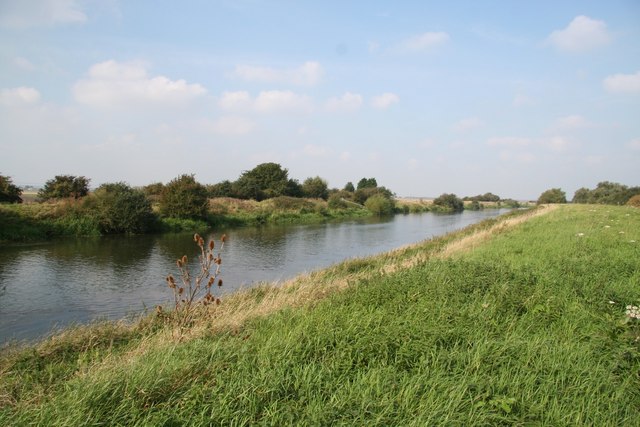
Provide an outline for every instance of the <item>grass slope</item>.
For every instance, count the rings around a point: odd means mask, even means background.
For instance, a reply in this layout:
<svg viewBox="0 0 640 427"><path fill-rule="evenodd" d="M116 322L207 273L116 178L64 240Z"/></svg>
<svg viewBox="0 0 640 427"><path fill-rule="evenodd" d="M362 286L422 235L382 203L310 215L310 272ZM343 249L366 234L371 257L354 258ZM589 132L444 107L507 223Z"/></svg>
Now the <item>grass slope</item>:
<svg viewBox="0 0 640 427"><path fill-rule="evenodd" d="M72 330L30 349L7 351L0 363L0 425L551 425L637 425L640 414L640 328L637 320L625 316L625 306L640 303L640 211L632 208L593 206L564 206L540 215L491 221L445 237L376 257L350 261L277 288L266 286L227 299L213 317L202 318L191 334L178 343L167 328L150 318L130 327L109 324Z"/></svg>

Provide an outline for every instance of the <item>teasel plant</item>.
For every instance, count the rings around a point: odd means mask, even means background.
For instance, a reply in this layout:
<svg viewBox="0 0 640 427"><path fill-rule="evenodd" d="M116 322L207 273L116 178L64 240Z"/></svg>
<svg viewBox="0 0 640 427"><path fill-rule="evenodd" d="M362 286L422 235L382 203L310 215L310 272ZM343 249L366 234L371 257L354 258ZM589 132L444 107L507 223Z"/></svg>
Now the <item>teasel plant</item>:
<svg viewBox="0 0 640 427"><path fill-rule="evenodd" d="M227 235L222 235L220 239L220 247L217 253L213 252L216 248L214 239L210 240L206 246L203 237L196 233L193 238L200 251L198 256L199 264L198 272L193 275L189 272L187 255L175 261L179 271L178 280L170 273L166 278L167 286L173 290L174 302L174 310L172 315L163 311L161 306L158 306L158 314L165 318L171 318L175 320L180 331L189 326L193 321L196 307L200 305L207 307L220 304L220 298L214 294L213 288L223 286L223 281L220 277L222 260L221 255Z"/></svg>

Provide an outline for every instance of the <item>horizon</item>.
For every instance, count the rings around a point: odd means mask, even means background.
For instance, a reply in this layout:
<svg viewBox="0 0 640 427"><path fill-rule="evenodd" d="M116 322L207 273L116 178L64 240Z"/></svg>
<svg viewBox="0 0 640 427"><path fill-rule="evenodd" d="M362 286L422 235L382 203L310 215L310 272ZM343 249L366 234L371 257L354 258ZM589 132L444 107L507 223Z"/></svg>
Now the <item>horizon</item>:
<svg viewBox="0 0 640 427"><path fill-rule="evenodd" d="M482 2L330 2L196 1L158 5L151 1L5 0L0 6L0 171L18 186L43 184L56 175L86 176L94 186L120 180L137 187L167 181L186 173L207 184L234 179L261 163L276 162L301 182L318 175L336 189L367 176L400 195L454 193L461 197L491 192L503 198L534 200L548 188L562 188L569 200L577 189L606 181L639 186L640 134L640 3L632 0L517 3L501 0Z"/></svg>

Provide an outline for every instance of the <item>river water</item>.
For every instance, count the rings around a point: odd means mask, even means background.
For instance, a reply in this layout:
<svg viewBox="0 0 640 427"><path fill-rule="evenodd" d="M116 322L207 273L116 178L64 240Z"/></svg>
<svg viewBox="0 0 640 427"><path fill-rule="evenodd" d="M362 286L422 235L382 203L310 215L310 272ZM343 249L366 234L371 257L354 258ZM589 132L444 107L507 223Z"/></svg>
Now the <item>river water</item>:
<svg viewBox="0 0 640 427"><path fill-rule="evenodd" d="M171 272L177 277L175 260L186 254L195 266L197 250L190 233L155 235L60 239L40 244L0 246L0 345L12 339L31 340L45 336L54 329L95 319L116 319L143 312L160 304L169 304L173 297L164 279ZM430 213L399 215L383 219L365 219L312 225L274 226L220 230L205 237L218 239L223 231L228 237L222 255L223 293L232 292L259 282L280 282L301 273L316 270L349 258L371 255L447 233L501 213L506 210L485 210L446 215Z"/></svg>

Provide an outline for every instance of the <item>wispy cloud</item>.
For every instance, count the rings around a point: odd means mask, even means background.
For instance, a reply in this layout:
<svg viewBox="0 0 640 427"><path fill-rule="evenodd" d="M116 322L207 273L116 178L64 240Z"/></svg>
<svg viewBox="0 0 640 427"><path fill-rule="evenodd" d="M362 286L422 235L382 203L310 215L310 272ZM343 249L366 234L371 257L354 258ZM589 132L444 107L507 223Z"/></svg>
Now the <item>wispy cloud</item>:
<svg viewBox="0 0 640 427"><path fill-rule="evenodd" d="M363 103L363 99L361 95L349 92L347 92L340 97L333 97L328 100L325 105L326 109L331 112L350 112L357 111L361 107Z"/></svg>
<svg viewBox="0 0 640 427"><path fill-rule="evenodd" d="M606 90L613 93L632 93L630 94L640 93L640 70L634 74L617 74L604 78L603 84Z"/></svg>
<svg viewBox="0 0 640 427"><path fill-rule="evenodd" d="M16 87L18 88L4 89L0 92L0 105L11 107L15 107L31 105L35 104L40 101L40 94L38 90L30 87Z"/></svg>
<svg viewBox="0 0 640 427"><path fill-rule="evenodd" d="M276 68L259 66L243 65L237 65L232 75L248 82L279 83L301 86L313 86L319 83L325 73L320 63L313 61L308 61L296 68Z"/></svg>
<svg viewBox="0 0 640 427"><path fill-rule="evenodd" d="M138 62L120 63L110 60L92 66L89 71L88 77L77 82L73 87L73 94L79 103L95 107L126 107L140 105L169 106L181 106L206 93L206 89L198 84L190 84L183 80L172 80L163 76L149 77L143 64Z"/></svg>
<svg viewBox="0 0 640 427"><path fill-rule="evenodd" d="M81 1L71 0L3 0L2 9L0 16L0 27L12 29L24 29L36 27L42 27L58 25L83 23L87 21L87 16L80 5Z"/></svg>
<svg viewBox="0 0 640 427"><path fill-rule="evenodd" d="M371 103L372 107L379 109L387 109L392 105L399 102L400 99L399 96L393 93L387 92L372 98Z"/></svg>
<svg viewBox="0 0 640 427"><path fill-rule="evenodd" d="M556 120L553 126L553 129L558 130L575 130L587 128L592 126L592 123L580 115L569 115L567 116L561 117Z"/></svg>
<svg viewBox="0 0 640 427"><path fill-rule="evenodd" d="M453 128L459 132L465 132L473 130L484 126L484 122L480 119L476 117L469 117L461 120L456 123Z"/></svg>
<svg viewBox="0 0 640 427"><path fill-rule="evenodd" d="M450 36L445 32L424 32L426 33L419 34L406 39L399 44L396 49L398 52L409 53L428 51L444 44L450 40Z"/></svg>
<svg viewBox="0 0 640 427"><path fill-rule="evenodd" d="M580 15L573 19L567 27L561 30L554 31L547 37L547 42L559 50L563 51L576 53L589 51L609 44L612 38L607 29L605 22L598 20L592 19L584 15Z"/></svg>

